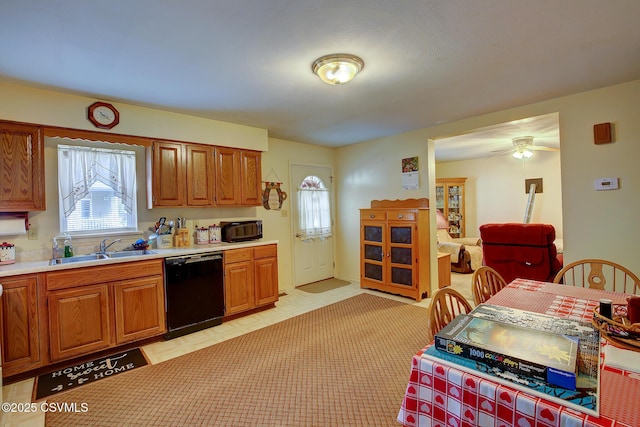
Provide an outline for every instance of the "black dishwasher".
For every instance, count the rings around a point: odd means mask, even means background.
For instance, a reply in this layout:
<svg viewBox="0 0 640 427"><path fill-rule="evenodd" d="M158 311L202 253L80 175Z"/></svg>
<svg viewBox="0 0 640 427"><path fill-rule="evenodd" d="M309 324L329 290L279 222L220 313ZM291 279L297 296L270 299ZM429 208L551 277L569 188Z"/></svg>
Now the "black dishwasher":
<svg viewBox="0 0 640 427"><path fill-rule="evenodd" d="M165 300L167 329L165 338L170 339L221 324L224 313L223 264L223 252L209 252L165 259Z"/></svg>

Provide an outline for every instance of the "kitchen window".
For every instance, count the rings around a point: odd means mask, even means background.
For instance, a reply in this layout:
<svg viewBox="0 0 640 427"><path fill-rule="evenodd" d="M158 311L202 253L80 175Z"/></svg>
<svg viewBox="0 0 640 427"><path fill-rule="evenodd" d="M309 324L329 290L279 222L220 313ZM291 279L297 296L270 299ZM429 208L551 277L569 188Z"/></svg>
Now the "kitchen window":
<svg viewBox="0 0 640 427"><path fill-rule="evenodd" d="M97 148L67 145L58 145L58 175L60 218L60 231L75 234L98 234L106 232L125 232L137 230L136 154L133 150Z"/></svg>

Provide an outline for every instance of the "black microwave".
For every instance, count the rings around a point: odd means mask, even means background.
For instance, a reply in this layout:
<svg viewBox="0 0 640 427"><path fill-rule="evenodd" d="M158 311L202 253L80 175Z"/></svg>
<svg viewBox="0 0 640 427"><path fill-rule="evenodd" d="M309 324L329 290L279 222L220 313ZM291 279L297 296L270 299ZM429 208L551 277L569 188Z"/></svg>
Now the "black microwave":
<svg viewBox="0 0 640 427"><path fill-rule="evenodd" d="M251 220L249 221L221 222L220 224L221 230L221 240L224 242L238 242L261 239L263 237L262 230L262 220Z"/></svg>

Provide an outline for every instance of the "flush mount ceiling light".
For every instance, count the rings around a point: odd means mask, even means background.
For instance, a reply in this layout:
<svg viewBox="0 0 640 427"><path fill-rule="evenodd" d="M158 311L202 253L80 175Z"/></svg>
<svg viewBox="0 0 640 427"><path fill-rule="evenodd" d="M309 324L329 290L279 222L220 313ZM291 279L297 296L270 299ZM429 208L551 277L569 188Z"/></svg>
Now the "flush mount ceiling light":
<svg viewBox="0 0 640 427"><path fill-rule="evenodd" d="M364 66L364 61L360 58L354 55L348 54L331 54L319 58L313 63L312 68L313 72L325 83L333 85L339 85L344 84L352 80L358 72L362 70Z"/></svg>

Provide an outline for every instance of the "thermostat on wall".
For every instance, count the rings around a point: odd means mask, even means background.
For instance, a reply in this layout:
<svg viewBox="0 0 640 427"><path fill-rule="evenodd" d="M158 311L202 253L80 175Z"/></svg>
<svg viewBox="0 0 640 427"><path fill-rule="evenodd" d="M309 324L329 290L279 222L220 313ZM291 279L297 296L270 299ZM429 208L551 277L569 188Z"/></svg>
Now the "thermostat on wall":
<svg viewBox="0 0 640 427"><path fill-rule="evenodd" d="M595 190L611 190L618 189L618 178L599 178L595 180Z"/></svg>

